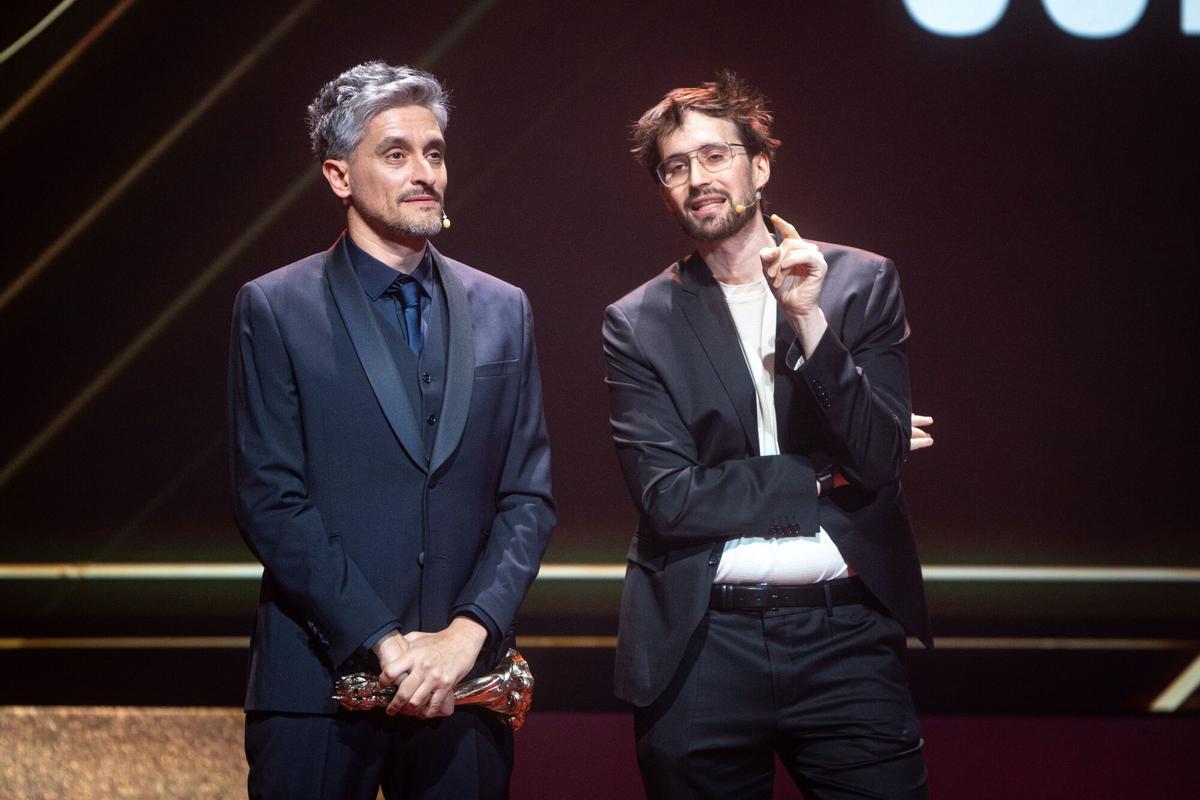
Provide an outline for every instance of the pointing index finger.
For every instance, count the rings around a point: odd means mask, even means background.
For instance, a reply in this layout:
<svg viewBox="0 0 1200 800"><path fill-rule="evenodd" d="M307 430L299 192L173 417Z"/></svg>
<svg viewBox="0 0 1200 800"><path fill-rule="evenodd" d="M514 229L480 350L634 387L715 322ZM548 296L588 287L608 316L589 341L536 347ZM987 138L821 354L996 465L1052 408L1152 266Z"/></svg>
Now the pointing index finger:
<svg viewBox="0 0 1200 800"><path fill-rule="evenodd" d="M794 239L800 241L804 241L794 226L789 223L777 214L771 214L770 220L781 237L785 238Z"/></svg>

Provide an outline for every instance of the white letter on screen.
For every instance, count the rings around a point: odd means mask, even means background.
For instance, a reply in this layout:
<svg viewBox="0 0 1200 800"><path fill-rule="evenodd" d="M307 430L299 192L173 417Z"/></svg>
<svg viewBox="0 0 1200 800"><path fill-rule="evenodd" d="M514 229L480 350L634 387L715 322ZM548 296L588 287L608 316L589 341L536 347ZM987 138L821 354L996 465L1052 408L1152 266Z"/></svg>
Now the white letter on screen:
<svg viewBox="0 0 1200 800"><path fill-rule="evenodd" d="M992 28L1005 13L1009 0L904 0L904 4L913 20L926 30L942 36L963 37L978 35Z"/></svg>
<svg viewBox="0 0 1200 800"><path fill-rule="evenodd" d="M1200 35L1200 0L1182 0L1181 13L1181 29L1184 34L1192 36Z"/></svg>
<svg viewBox="0 0 1200 800"><path fill-rule="evenodd" d="M1078 37L1095 39L1116 37L1128 31L1141 19L1149 0L1042 0L1047 13L1062 30Z"/></svg>

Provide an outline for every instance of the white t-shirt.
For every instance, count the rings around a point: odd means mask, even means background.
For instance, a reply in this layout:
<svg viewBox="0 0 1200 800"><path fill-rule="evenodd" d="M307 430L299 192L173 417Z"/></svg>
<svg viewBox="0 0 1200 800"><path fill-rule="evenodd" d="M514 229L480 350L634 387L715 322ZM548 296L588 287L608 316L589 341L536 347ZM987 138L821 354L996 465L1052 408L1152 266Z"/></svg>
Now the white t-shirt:
<svg viewBox="0 0 1200 800"><path fill-rule="evenodd" d="M853 574L825 530L820 527L815 535L744 537L726 541L714 581L720 583L798 585L809 584ZM743 355L755 388L757 411L759 452L763 456L780 455L774 400L774 374L777 303L764 277L755 282L735 285L720 284L737 330Z"/></svg>

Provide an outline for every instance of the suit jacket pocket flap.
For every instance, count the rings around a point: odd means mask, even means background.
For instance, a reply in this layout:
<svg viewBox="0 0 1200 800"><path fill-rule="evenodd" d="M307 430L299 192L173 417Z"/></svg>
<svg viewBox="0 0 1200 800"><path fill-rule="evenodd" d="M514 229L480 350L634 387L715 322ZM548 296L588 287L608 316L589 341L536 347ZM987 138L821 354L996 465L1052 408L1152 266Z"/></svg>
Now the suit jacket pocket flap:
<svg viewBox="0 0 1200 800"><path fill-rule="evenodd" d="M474 367L474 378L481 378L499 376L513 373L518 370L520 363L520 359L513 359L511 360L497 361L480 364Z"/></svg>

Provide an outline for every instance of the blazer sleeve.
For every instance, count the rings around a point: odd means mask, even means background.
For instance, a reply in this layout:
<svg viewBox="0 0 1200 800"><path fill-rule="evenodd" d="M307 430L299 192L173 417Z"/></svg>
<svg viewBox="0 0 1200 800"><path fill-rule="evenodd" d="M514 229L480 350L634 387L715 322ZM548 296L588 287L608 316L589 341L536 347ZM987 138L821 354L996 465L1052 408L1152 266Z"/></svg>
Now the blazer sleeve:
<svg viewBox="0 0 1200 800"><path fill-rule="evenodd" d="M847 332L845 342L831 325L810 356L798 370L816 400L832 458L848 480L872 492L898 479L909 449L911 429L911 405L906 343L909 333L897 270L889 259L881 258L875 270L861 319L847 320L841 327Z"/></svg>
<svg viewBox="0 0 1200 800"><path fill-rule="evenodd" d="M241 534L294 614L300 614L312 633L327 646L331 664L336 667L370 636L395 618L342 548L338 539L328 537L319 513L310 500L306 482L305 453L298 392L289 354L266 294L253 282L239 290L234 307L229 368L229 446L235 515Z"/></svg>
<svg viewBox="0 0 1200 800"><path fill-rule="evenodd" d="M651 336L637 331L619 306L608 307L603 327L603 336L612 433L622 473L636 505L660 538L680 546L702 538L711 540L770 534L791 535L815 533L819 527L815 472L811 461L802 455L749 456L742 452L716 463L706 463L700 456L694 437L676 407L662 378L645 353L643 339Z"/></svg>
<svg viewBox="0 0 1200 800"><path fill-rule="evenodd" d="M487 614L502 633L511 628L519 606L538 572L542 556L557 518L555 504L551 493L550 450L542 403L542 395L531 311L527 297L520 292L522 346L520 394L496 493L496 513L486 545L479 557L472 575L455 603L455 613L474 605Z"/></svg>

